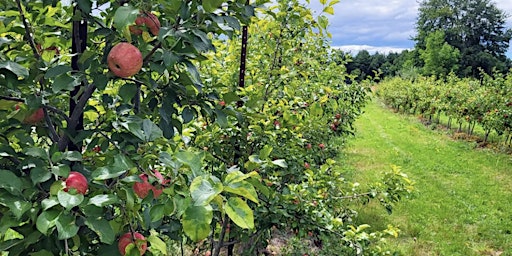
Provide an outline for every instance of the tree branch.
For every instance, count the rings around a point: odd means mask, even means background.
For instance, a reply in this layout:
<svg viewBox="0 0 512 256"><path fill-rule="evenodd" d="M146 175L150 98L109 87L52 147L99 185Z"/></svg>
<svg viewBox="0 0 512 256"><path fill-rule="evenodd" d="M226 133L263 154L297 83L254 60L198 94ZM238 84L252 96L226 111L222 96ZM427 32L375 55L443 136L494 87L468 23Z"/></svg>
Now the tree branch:
<svg viewBox="0 0 512 256"><path fill-rule="evenodd" d="M76 128L79 123L80 116L84 113L83 112L84 108L87 102L92 95L95 90L96 90L96 86L93 84L89 84L84 91L78 100L78 101L73 111L70 115L70 119L67 126L67 130L72 130ZM60 151L64 151L66 148L68 144L70 139L68 135L64 134L60 139L58 143L59 152ZM83 82L87 84L85 81Z"/></svg>
<svg viewBox="0 0 512 256"><path fill-rule="evenodd" d="M40 59L40 55L37 49L37 47L33 37L32 34L30 25L27 20L24 14L22 5L20 0L16 0L16 2L20 16L24 25L26 39L27 39L30 45L34 55L37 58L35 59Z"/></svg>

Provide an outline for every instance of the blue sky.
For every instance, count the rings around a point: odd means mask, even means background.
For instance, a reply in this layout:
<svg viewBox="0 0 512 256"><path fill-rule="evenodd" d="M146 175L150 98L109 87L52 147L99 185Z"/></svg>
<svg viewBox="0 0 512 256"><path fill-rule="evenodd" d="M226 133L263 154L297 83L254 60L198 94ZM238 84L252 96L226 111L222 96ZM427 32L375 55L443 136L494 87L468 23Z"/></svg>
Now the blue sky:
<svg viewBox="0 0 512 256"><path fill-rule="evenodd" d="M333 34L331 46L338 47L346 51L356 52L363 49L373 52L377 51L384 53L412 48L415 42L409 39L415 35L415 22L417 18L419 3L415 0L341 0L335 7L335 15L329 17L330 23L329 31ZM512 16L512 0L494 0L498 8ZM310 7L315 10L321 9L320 5L318 0L311 0ZM507 26L512 27L512 17L508 17ZM509 58L511 52L509 49Z"/></svg>

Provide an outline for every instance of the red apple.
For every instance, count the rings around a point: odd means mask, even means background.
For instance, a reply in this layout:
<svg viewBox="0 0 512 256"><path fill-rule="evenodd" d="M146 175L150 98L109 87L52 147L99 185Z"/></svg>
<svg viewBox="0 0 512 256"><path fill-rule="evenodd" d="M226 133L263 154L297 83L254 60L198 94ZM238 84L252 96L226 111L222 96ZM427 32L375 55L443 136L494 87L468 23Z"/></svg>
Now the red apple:
<svg viewBox="0 0 512 256"><path fill-rule="evenodd" d="M146 174L140 174L139 176L142 181L143 182L138 182L134 183L133 188L134 191L138 197L143 199L147 197L149 194L149 190L153 191L153 198L157 198L163 193L163 189L159 189L151 184L148 180L148 175ZM160 184L164 185L170 182L170 180L164 178L162 174L156 170L153 171L155 177L159 180Z"/></svg>
<svg viewBox="0 0 512 256"><path fill-rule="evenodd" d="M320 149L324 149L325 147L326 146L322 143L320 143L319 146Z"/></svg>
<svg viewBox="0 0 512 256"><path fill-rule="evenodd" d="M118 44L113 47L108 55L107 60L109 69L113 72L116 76L126 78L134 75L138 73L142 67L143 62L143 58L141 53L139 49L130 43L123 42Z"/></svg>
<svg viewBox="0 0 512 256"><path fill-rule="evenodd" d="M145 237L141 234L137 232L133 233L129 232L119 238L118 247L120 253L124 256L126 253L126 248L128 245L133 243L138 249L140 253L140 255L142 255L146 252L147 248L147 242Z"/></svg>
<svg viewBox="0 0 512 256"><path fill-rule="evenodd" d="M219 104L220 106L224 107L226 105L225 101L220 101Z"/></svg>
<svg viewBox="0 0 512 256"><path fill-rule="evenodd" d="M130 26L129 28L131 32L132 33L136 35L141 35L143 31L142 28L145 27L154 35L156 36L159 34L160 26L161 26L160 22L157 17L153 13L149 12L143 12L136 18L135 22L136 26Z"/></svg>
<svg viewBox="0 0 512 256"><path fill-rule="evenodd" d="M311 143L308 143L306 146L307 149L311 149L312 147Z"/></svg>
<svg viewBox="0 0 512 256"><path fill-rule="evenodd" d="M88 182L84 175L78 172L72 171L67 178L65 182L66 186L63 190L67 192L70 188L74 188L77 192L81 194L85 194L87 192L88 186Z"/></svg>
<svg viewBox="0 0 512 256"><path fill-rule="evenodd" d="M41 108L39 108L31 114L24 118L23 123L30 124L36 124L42 121L44 117L44 110ZM19 109L19 107L17 104L16 108Z"/></svg>
<svg viewBox="0 0 512 256"><path fill-rule="evenodd" d="M142 199L147 197L149 193L149 191L153 189L153 186L148 182L148 178L147 174L140 174L139 176L142 181L143 182L137 182L133 184L133 189L136 195L140 198L142 198ZM155 195L154 195L155 197L157 196Z"/></svg>
<svg viewBox="0 0 512 256"><path fill-rule="evenodd" d="M340 119L341 118L341 114L339 113L338 112L335 116L336 119Z"/></svg>
<svg viewBox="0 0 512 256"><path fill-rule="evenodd" d="M310 164L306 162L305 161L304 166L307 170L308 169L310 168Z"/></svg>

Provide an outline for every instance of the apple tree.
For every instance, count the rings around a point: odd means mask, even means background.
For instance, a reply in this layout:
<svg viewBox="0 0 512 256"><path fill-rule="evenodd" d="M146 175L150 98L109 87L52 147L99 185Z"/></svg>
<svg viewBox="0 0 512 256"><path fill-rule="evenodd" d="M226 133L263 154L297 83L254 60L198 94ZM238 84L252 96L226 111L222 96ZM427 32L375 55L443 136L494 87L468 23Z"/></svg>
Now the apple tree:
<svg viewBox="0 0 512 256"><path fill-rule="evenodd" d="M394 170L380 183L367 186L369 191L362 191L345 180L341 169L335 160L346 138L353 133L352 125L367 100L368 87L348 80L343 59L329 50L328 15L333 13L333 6L338 1L320 1L324 11L316 17L307 7L297 1L277 1L271 4L264 1L131 1L117 0L35 1L18 0L0 3L0 234L0 251L7 251L11 255L78 255L87 254L166 255L178 248L183 253L186 244L195 251L208 251L217 256L224 247L233 255L235 243L241 243L238 250L250 252L264 247L271 230L276 227L294 230L301 234L310 232L336 234L348 250L358 250L366 245L368 235L350 221L353 212L345 202L358 199L378 198L388 209L402 195L409 193L411 183L401 172Z"/></svg>

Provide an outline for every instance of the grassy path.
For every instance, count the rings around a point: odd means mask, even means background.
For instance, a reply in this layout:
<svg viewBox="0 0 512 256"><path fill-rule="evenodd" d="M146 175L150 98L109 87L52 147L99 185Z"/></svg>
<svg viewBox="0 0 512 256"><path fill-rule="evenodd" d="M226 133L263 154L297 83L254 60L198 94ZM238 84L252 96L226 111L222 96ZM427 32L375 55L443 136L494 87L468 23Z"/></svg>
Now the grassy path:
<svg viewBox="0 0 512 256"><path fill-rule="evenodd" d="M401 251L403 255L512 255L512 156L475 149L469 143L453 140L441 132L432 130L424 126L414 117L397 114L381 106L378 100L374 100L366 108L366 112L356 123L357 135L350 143L346 154L353 169L352 176L362 184L378 180L379 174L393 165L397 165L415 181L417 191L412 199L407 199L398 204L392 215L388 215L383 208L377 204L362 208L359 219L377 229L384 229L389 222L403 230L399 238L388 242L389 248Z"/></svg>

